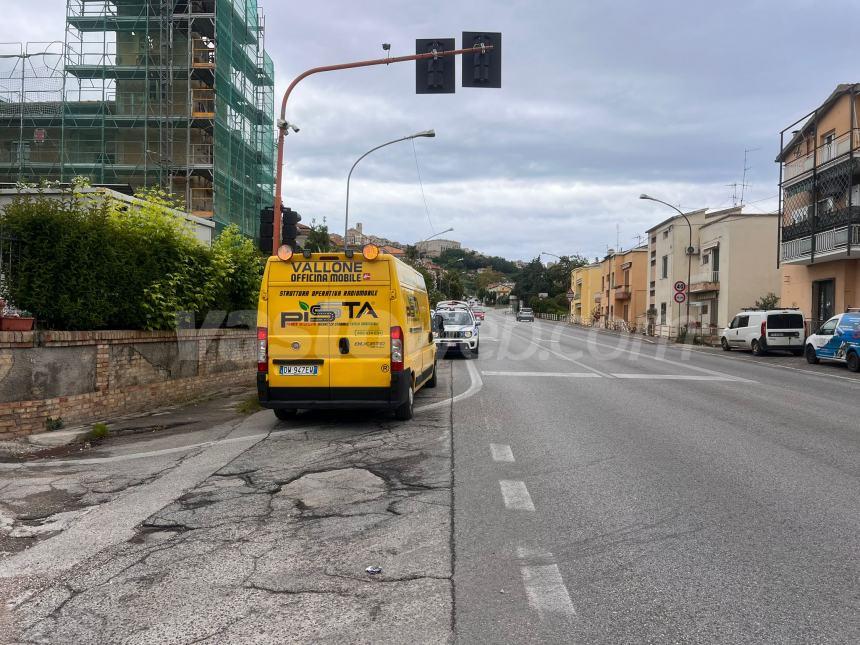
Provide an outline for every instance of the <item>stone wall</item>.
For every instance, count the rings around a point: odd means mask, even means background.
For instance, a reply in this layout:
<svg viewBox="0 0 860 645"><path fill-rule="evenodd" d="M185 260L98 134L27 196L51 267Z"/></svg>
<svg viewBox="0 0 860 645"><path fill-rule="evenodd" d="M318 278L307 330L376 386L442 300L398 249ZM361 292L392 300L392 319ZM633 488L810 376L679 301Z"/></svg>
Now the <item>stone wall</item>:
<svg viewBox="0 0 860 645"><path fill-rule="evenodd" d="M169 332L104 331L98 332L0 332L0 441L44 430L47 417L61 418L66 426L90 423L114 416L181 402L229 385L253 385L255 370L255 335L254 331L212 329Z"/></svg>

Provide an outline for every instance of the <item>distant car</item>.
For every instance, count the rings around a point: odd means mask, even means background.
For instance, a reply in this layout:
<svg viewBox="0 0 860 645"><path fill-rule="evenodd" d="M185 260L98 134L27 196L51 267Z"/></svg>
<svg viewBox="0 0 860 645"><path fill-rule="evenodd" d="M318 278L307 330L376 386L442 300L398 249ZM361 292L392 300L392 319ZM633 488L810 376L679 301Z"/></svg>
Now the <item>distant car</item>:
<svg viewBox="0 0 860 645"><path fill-rule="evenodd" d="M465 355L477 356L479 352L479 328L480 324L469 308L464 307L458 308L447 308L437 309L435 315L441 319L441 324L434 335L437 351L443 354L452 349L458 350Z"/></svg>
<svg viewBox="0 0 860 645"><path fill-rule="evenodd" d="M744 349L752 351L755 355L760 356L771 350L781 350L790 351L798 357L804 353L805 333L804 316L798 309L781 309L779 310L749 310L738 313L727 328L722 330L720 342L723 350Z"/></svg>
<svg viewBox="0 0 860 645"><path fill-rule="evenodd" d="M482 321L485 319L485 311L481 308L477 307L473 307L472 310L474 315L477 320Z"/></svg>
<svg viewBox="0 0 860 645"><path fill-rule="evenodd" d="M517 313L516 317L516 321L525 321L534 322L534 314L532 308L521 308Z"/></svg>
<svg viewBox="0 0 860 645"><path fill-rule="evenodd" d="M835 316L823 324L815 334L810 335L806 341L805 352L805 357L810 364L817 364L820 360L824 360L844 363L851 372L860 372L860 310L852 310Z"/></svg>

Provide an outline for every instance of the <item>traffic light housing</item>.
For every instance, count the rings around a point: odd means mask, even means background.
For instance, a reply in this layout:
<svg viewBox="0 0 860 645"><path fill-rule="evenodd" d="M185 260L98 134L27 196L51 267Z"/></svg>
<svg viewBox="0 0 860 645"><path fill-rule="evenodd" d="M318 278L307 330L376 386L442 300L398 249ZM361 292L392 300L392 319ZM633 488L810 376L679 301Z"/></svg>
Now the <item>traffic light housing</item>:
<svg viewBox="0 0 860 645"><path fill-rule="evenodd" d="M501 88L501 56L502 52L501 33L497 32L462 32L462 44L463 48L479 47L482 43L486 45L492 45L493 49L472 54L463 54L462 59L462 87Z"/></svg>
<svg viewBox="0 0 860 645"><path fill-rule="evenodd" d="M301 216L296 212L289 208L282 206L282 238L281 243L289 246L295 250L298 246L297 240L298 234L298 224L301 220Z"/></svg>
<svg viewBox="0 0 860 645"><path fill-rule="evenodd" d="M274 212L273 207L264 207L260 212L259 241L259 248L264 254L271 255L273 248L273 234Z"/></svg>
<svg viewBox="0 0 860 645"><path fill-rule="evenodd" d="M445 94L454 93L456 84L455 75L455 56L439 57L416 60L416 94ZM455 50L455 38L437 38L435 39L416 39L416 54L423 54L435 51L439 52Z"/></svg>

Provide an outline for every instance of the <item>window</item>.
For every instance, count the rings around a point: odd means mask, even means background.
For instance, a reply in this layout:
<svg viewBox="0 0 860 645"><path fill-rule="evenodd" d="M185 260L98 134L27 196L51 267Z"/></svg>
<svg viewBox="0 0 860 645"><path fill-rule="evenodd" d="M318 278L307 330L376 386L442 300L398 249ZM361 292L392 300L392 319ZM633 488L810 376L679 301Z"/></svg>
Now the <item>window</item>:
<svg viewBox="0 0 860 645"><path fill-rule="evenodd" d="M663 231L663 239L668 239L669 234L669 230L667 229Z"/></svg>
<svg viewBox="0 0 860 645"><path fill-rule="evenodd" d="M767 319L767 325L769 329L804 329L804 320L802 314L770 314Z"/></svg>
<svg viewBox="0 0 860 645"><path fill-rule="evenodd" d="M708 265L710 260L710 254L706 253L702 255L702 265Z"/></svg>
<svg viewBox="0 0 860 645"><path fill-rule="evenodd" d="M737 328L745 328L749 326L749 317L750 316L746 315L744 316L740 316L737 318L738 322Z"/></svg>
<svg viewBox="0 0 860 645"><path fill-rule="evenodd" d="M652 236L651 241L652 244L656 244L657 240L657 238L656 236Z"/></svg>
<svg viewBox="0 0 860 645"><path fill-rule="evenodd" d="M708 314L709 312L709 306L706 304L701 306L701 313L703 316Z"/></svg>
<svg viewBox="0 0 860 645"><path fill-rule="evenodd" d="M630 271L629 269L624 271L624 281L623 286L628 286L631 284L630 281Z"/></svg>
<svg viewBox="0 0 860 645"><path fill-rule="evenodd" d="M838 319L832 319L822 325L818 332L819 335L833 335L837 325Z"/></svg>
<svg viewBox="0 0 860 645"><path fill-rule="evenodd" d="M668 255L663 255L661 261L661 278L668 278Z"/></svg>
<svg viewBox="0 0 860 645"><path fill-rule="evenodd" d="M663 302L665 303L661 303L660 310L660 322L661 326L666 324L667 310L667 303Z"/></svg>

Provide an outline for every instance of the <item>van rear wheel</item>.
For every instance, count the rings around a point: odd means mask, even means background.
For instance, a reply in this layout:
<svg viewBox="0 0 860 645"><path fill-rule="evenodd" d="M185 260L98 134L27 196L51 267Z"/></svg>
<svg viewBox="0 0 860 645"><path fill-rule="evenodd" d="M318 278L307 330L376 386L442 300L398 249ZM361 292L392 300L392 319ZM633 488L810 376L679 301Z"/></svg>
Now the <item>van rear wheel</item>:
<svg viewBox="0 0 860 645"><path fill-rule="evenodd" d="M412 419L414 415L414 384L409 386L407 400L395 409L395 419L402 421L407 421Z"/></svg>
<svg viewBox="0 0 860 645"><path fill-rule="evenodd" d="M297 409L274 409L274 413L277 418L282 421L287 421L292 419L296 417L297 413Z"/></svg>
<svg viewBox="0 0 860 645"><path fill-rule="evenodd" d="M762 356L767 352L762 348L761 343L757 340L753 340L751 344L752 353L756 356Z"/></svg>

